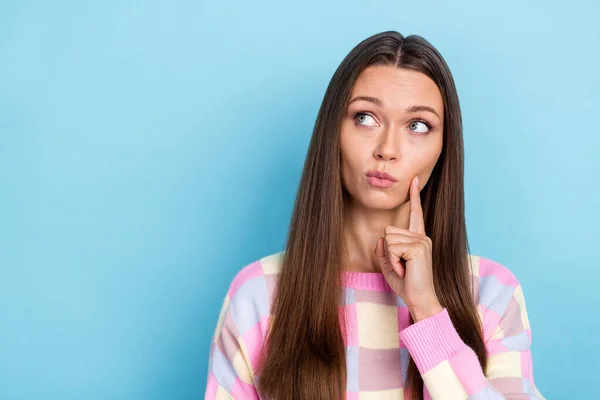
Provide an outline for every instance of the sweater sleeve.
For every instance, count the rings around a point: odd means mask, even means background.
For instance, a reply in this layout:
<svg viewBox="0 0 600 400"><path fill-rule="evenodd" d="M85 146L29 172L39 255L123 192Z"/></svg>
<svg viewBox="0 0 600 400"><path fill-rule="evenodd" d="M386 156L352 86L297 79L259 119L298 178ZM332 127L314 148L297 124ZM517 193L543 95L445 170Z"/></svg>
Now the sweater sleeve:
<svg viewBox="0 0 600 400"><path fill-rule="evenodd" d="M483 372L477 356L473 350L463 342L455 328L446 309L437 314L413 324L400 332L400 338L405 344L423 379L425 387L433 400L444 399L471 399L546 400L534 385L531 351L531 336L526 309L521 286L517 285L505 302L504 313L499 315L491 310L484 320L484 324L494 323L484 339L488 355L487 377Z"/></svg>
<svg viewBox="0 0 600 400"><path fill-rule="evenodd" d="M232 314L233 310L230 299L230 294L228 293L223 303L215 330L212 337L208 365L207 384L205 394L205 400L226 400L249 399L260 399L253 383L251 365L246 348Z"/></svg>

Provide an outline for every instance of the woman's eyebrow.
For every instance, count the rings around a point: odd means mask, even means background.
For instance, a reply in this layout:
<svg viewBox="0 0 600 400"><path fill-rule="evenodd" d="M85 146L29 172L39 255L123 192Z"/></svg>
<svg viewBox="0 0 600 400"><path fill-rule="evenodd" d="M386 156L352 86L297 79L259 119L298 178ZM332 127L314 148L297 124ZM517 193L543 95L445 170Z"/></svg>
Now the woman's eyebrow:
<svg viewBox="0 0 600 400"><path fill-rule="evenodd" d="M434 108L426 105L413 105L406 109L407 112L412 113L421 111L425 111L430 112L436 115L440 120L441 118L440 116ZM356 101L362 100L373 103L378 106L383 108L383 103L379 98L370 96L357 96L350 101L349 104Z"/></svg>

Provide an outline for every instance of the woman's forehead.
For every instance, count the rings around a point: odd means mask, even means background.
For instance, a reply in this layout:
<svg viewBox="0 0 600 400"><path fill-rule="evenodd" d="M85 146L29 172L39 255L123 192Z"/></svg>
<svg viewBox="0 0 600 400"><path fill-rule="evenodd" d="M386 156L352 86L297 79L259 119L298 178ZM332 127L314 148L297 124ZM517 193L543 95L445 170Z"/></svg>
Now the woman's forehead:
<svg viewBox="0 0 600 400"><path fill-rule="evenodd" d="M359 96L370 97L378 100L375 105L385 109L403 111L408 107L415 105L425 105L434 108L441 116L443 111L443 100L439 89L433 80L423 73L416 71L389 66L373 66L364 70L360 75L354 85L350 101Z"/></svg>

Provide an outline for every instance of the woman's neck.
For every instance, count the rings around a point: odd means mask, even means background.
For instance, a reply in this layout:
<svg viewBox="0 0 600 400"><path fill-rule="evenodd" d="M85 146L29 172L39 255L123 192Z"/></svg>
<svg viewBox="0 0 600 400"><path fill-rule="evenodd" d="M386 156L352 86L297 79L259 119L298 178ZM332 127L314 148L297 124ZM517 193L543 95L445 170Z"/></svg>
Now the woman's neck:
<svg viewBox="0 0 600 400"><path fill-rule="evenodd" d="M409 223L410 203L404 203L394 210L379 210L367 209L363 207L349 207L344 223L343 233L346 252L343 266L347 272L381 272L374 253L378 238L385 235L385 227L389 225L408 229Z"/></svg>

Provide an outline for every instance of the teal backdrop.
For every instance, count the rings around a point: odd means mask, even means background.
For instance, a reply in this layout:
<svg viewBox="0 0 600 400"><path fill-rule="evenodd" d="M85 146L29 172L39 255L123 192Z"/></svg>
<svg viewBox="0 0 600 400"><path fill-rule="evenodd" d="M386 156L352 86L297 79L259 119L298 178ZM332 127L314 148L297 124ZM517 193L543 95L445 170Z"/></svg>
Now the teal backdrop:
<svg viewBox="0 0 600 400"><path fill-rule="evenodd" d="M534 378L547 399L600 399L598 383L599 282L600 182L598 111L600 104L600 5L594 1L509 1L486 3L474 0L442 1L360 1L246 2L129 0L57 1L1 1L0 5L0 399L198 399L204 396L210 341L227 287L238 270L255 260L283 249L293 202L316 115L329 80L344 56L361 40L384 29L422 35L441 51L455 76L463 112L466 159L466 208L471 252L507 265L523 284L533 335Z"/></svg>

